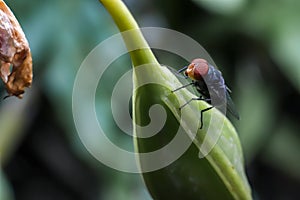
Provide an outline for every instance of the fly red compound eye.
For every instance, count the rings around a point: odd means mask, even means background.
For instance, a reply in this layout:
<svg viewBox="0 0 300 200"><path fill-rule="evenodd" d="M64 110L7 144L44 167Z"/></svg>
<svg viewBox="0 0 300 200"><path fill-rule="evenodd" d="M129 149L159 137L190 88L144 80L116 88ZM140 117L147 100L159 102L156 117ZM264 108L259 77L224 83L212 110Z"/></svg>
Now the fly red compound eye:
<svg viewBox="0 0 300 200"><path fill-rule="evenodd" d="M202 77L206 76L209 70L209 67L207 62L196 62L194 68L194 79L198 80L204 78Z"/></svg>
<svg viewBox="0 0 300 200"><path fill-rule="evenodd" d="M227 109L235 118L239 119L239 115L231 98L229 92L231 92L226 85L223 77L221 72L216 68L208 63L205 59L197 58L192 61L187 67L185 67L178 71L179 73L184 71L184 74L192 80L192 82L174 90L173 92L177 91L190 85L194 86L199 93L199 97L191 99L179 108L180 109L184 108L187 105L194 100L201 100L211 104L213 99L214 105L202 110L200 110L201 115L200 116L200 130L203 126L203 113L211 109L215 106L219 107L226 106L225 113Z"/></svg>

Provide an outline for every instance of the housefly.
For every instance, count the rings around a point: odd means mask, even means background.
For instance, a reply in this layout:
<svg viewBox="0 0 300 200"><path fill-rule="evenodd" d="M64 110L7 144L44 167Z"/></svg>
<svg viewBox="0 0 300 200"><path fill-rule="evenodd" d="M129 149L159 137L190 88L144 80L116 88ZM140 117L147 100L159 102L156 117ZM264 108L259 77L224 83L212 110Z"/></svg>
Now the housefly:
<svg viewBox="0 0 300 200"><path fill-rule="evenodd" d="M195 100L202 100L212 105L213 106L201 110L200 121L201 121L200 130L203 126L203 113L213 108L214 107L219 108L219 110L224 113L227 109L236 119L239 119L239 115L232 100L230 96L231 90L227 87L220 71L206 61L205 59L197 58L192 61L189 65L182 68L176 73L184 73L185 78L190 78L192 81L188 84L184 85L181 87L174 90L173 92L175 92L190 85L195 87L198 92L199 92L200 96L196 98L192 98L180 107L179 109L181 109L192 101ZM226 109L220 109L223 106L226 106Z"/></svg>

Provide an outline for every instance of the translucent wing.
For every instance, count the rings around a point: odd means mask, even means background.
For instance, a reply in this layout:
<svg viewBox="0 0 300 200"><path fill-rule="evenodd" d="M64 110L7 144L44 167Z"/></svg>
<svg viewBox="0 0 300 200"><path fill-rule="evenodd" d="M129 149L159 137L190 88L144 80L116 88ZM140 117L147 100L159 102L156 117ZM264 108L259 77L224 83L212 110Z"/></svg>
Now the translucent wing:
<svg viewBox="0 0 300 200"><path fill-rule="evenodd" d="M235 118L239 120L240 118L239 113L237 111L236 107L231 98L228 90L226 90L227 106L227 112L228 110L230 114L231 113Z"/></svg>
<svg viewBox="0 0 300 200"><path fill-rule="evenodd" d="M232 92L227 86L225 83L226 82L224 82L226 90L226 104L227 108L226 106L227 111L237 119L239 120L240 119L239 114L237 111L235 104L234 105L232 98L231 100L230 93ZM218 70L219 71L217 67L211 66L214 68Z"/></svg>

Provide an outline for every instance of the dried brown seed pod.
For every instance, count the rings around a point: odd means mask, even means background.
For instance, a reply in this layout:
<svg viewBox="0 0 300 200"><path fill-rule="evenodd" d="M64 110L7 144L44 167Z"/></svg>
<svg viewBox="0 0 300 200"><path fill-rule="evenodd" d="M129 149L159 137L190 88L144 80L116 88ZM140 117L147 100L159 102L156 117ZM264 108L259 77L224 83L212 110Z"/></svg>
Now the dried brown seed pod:
<svg viewBox="0 0 300 200"><path fill-rule="evenodd" d="M30 87L32 83L32 59L30 50L28 42L24 34L20 25L12 12L9 8L4 1L0 0L0 64L1 62L0 70L0 74L3 81L7 90L8 96L16 96L22 99L22 95L26 87Z"/></svg>

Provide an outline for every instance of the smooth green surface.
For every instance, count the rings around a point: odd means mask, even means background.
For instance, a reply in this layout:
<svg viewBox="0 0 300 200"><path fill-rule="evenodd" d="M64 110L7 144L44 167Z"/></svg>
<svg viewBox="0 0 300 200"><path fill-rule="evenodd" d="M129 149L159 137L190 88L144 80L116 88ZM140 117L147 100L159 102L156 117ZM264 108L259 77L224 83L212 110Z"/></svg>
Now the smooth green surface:
<svg viewBox="0 0 300 200"><path fill-rule="evenodd" d="M150 192L154 199L232 199L232 196L229 192L218 174L206 158L200 159L198 156L199 150L193 143L184 154L177 160L170 165L154 172L148 172L143 174L145 182ZM148 85L138 89L136 92L135 101L135 115L136 123L142 125L149 122L148 114L150 107L154 104L160 104L167 110L167 120L163 129L158 134L153 137L145 139L137 139L136 144L138 152L150 152L160 148L168 144L172 140L176 133L179 125L177 120L174 115L162 99L164 99L164 94L170 92L168 89L157 85ZM143 165L152 164L147 160L140 160L141 168L143 170ZM163 155L156 160L165 159ZM151 96L154 98L149 98Z"/></svg>

